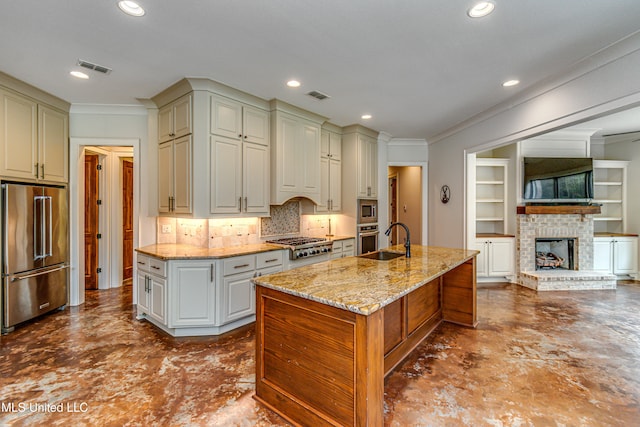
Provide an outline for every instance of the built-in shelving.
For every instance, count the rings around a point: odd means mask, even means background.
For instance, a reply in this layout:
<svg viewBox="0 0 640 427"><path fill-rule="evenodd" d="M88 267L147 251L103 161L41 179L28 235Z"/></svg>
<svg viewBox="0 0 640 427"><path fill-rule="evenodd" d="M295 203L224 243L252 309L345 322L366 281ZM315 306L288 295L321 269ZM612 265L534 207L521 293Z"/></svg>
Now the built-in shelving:
<svg viewBox="0 0 640 427"><path fill-rule="evenodd" d="M475 193L476 225L476 233L489 233L504 234L506 230L507 206L507 176L508 159L482 158L476 159Z"/></svg>
<svg viewBox="0 0 640 427"><path fill-rule="evenodd" d="M597 233L603 232L616 233L624 233L626 229L625 219L626 215L626 178L628 161L604 160L594 160L594 197L593 202L597 204L601 204L601 213L594 216L594 231Z"/></svg>

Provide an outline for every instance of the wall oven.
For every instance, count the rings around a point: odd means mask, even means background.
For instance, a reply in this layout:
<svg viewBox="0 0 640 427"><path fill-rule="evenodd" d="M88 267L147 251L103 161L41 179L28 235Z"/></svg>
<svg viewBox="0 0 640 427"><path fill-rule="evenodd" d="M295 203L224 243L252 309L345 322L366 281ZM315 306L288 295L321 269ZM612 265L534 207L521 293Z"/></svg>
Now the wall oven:
<svg viewBox="0 0 640 427"><path fill-rule="evenodd" d="M357 228L357 247L358 255L364 254L378 250L378 239L379 231L377 225L359 225Z"/></svg>
<svg viewBox="0 0 640 427"><path fill-rule="evenodd" d="M358 224L366 224L377 223L378 219L377 214L377 200L363 199L358 199Z"/></svg>

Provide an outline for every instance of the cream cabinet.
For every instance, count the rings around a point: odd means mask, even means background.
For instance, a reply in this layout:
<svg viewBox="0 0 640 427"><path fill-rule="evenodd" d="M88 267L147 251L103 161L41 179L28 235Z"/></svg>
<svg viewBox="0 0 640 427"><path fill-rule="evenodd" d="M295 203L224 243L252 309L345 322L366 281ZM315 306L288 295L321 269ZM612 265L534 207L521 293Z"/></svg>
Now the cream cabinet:
<svg viewBox="0 0 640 427"><path fill-rule="evenodd" d="M158 259L138 254L137 259L137 308L138 318L145 318L149 317L161 325L167 325L167 301L166 297L167 281L166 263Z"/></svg>
<svg viewBox="0 0 640 427"><path fill-rule="evenodd" d="M246 142L269 146L270 142L270 134L269 113L265 111L219 95L211 95L210 116L210 133L234 139L238 138Z"/></svg>
<svg viewBox="0 0 640 427"><path fill-rule="evenodd" d="M342 137L342 162L344 166L342 176L342 183L343 211L347 210L349 215L356 215L356 200L360 198L377 198L378 194L377 183L378 179L377 158L377 137L378 133L370 129L357 125L344 127Z"/></svg>
<svg viewBox="0 0 640 427"><path fill-rule="evenodd" d="M317 204L320 203L321 183L320 158L320 146L321 124L324 118L319 119L314 115L284 104L280 101L274 102L272 104L272 119L271 192L271 203L276 204L281 204L294 197L305 197ZM293 111L298 114L287 112L283 108Z"/></svg>
<svg viewBox="0 0 640 427"><path fill-rule="evenodd" d="M9 90L0 89L0 152L2 156L0 163L0 175L8 177L33 181L64 183L68 182L68 149L69 145L68 130L68 113L53 108Z"/></svg>
<svg viewBox="0 0 640 427"><path fill-rule="evenodd" d="M321 133L321 148L320 169L321 171L320 200L316 207L316 212L340 212L342 208L341 201L342 169L341 157L342 145L340 134L323 129Z"/></svg>
<svg viewBox="0 0 640 427"><path fill-rule="evenodd" d="M477 278L481 278L509 277L515 275L515 239L512 237L489 237L485 238L479 237L475 242L475 249L481 251L476 260Z"/></svg>
<svg viewBox="0 0 640 427"><path fill-rule="evenodd" d="M594 271L617 274L615 275L630 275L635 276L638 271L638 238L634 236L599 236L593 238L594 244Z"/></svg>
<svg viewBox="0 0 640 427"><path fill-rule="evenodd" d="M177 260L170 262L170 287L168 299L171 303L169 307L169 319L168 324L170 328L193 327L205 327L215 324L215 260Z"/></svg>
<svg viewBox="0 0 640 427"><path fill-rule="evenodd" d="M158 208L160 213L188 214L192 212L192 140L191 135L187 135L180 138L159 144L158 153Z"/></svg>
<svg viewBox="0 0 640 427"><path fill-rule="evenodd" d="M355 255L355 239L346 239L344 240L337 240L333 242L332 248L331 259L335 259L347 257Z"/></svg>
<svg viewBox="0 0 640 427"><path fill-rule="evenodd" d="M178 138L192 133L192 98L190 94L187 94L158 110L158 132L159 142L163 142Z"/></svg>
<svg viewBox="0 0 640 427"><path fill-rule="evenodd" d="M269 151L269 113L264 111L221 96L211 95L210 140L210 159L211 171L210 194L210 212L214 214L247 214L265 216L269 214L270 194Z"/></svg>
<svg viewBox="0 0 640 427"><path fill-rule="evenodd" d="M259 276L283 271L284 249L253 254L222 258L184 259L174 259L166 261L139 253L137 257L136 285L137 307L138 319L145 319L173 336L191 336L218 335L255 321L255 289L251 279Z"/></svg>

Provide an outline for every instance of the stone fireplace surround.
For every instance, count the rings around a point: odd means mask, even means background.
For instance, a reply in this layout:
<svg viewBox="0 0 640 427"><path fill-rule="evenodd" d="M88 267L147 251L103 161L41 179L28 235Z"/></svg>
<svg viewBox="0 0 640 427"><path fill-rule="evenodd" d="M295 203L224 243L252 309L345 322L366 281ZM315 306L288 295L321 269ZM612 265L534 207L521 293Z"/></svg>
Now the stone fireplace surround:
<svg viewBox="0 0 640 427"><path fill-rule="evenodd" d="M565 213L520 213L525 210L519 208L516 227L516 262L517 284L539 291L554 290L611 289L616 289L616 275L609 274L592 271L593 267L593 243L594 227L593 214ZM575 270L558 269L554 270L536 270L535 259L535 238L572 238L576 239L574 247L575 251L574 266ZM532 211L542 211L540 208Z"/></svg>

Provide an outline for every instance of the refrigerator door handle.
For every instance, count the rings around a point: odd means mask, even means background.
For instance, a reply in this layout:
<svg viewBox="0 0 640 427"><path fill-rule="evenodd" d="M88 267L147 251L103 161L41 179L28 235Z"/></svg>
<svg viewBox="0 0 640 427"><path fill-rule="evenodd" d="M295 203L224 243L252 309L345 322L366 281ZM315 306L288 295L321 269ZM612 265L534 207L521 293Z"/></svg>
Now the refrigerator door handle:
<svg viewBox="0 0 640 427"><path fill-rule="evenodd" d="M33 221L33 229L34 227L33 235L34 243L33 241L34 256L34 260L38 260L44 258L44 232L43 215L44 217L43 208L43 196L34 196Z"/></svg>
<svg viewBox="0 0 640 427"><path fill-rule="evenodd" d="M52 242L53 238L52 233L52 196L44 196L43 201L43 229L46 231L43 234L43 258L49 257L53 255Z"/></svg>
<svg viewBox="0 0 640 427"><path fill-rule="evenodd" d="M44 270L40 270L36 272L32 272L23 274L18 274L11 276L10 281L12 282L38 276L47 274L68 268L70 267L67 264Z"/></svg>

